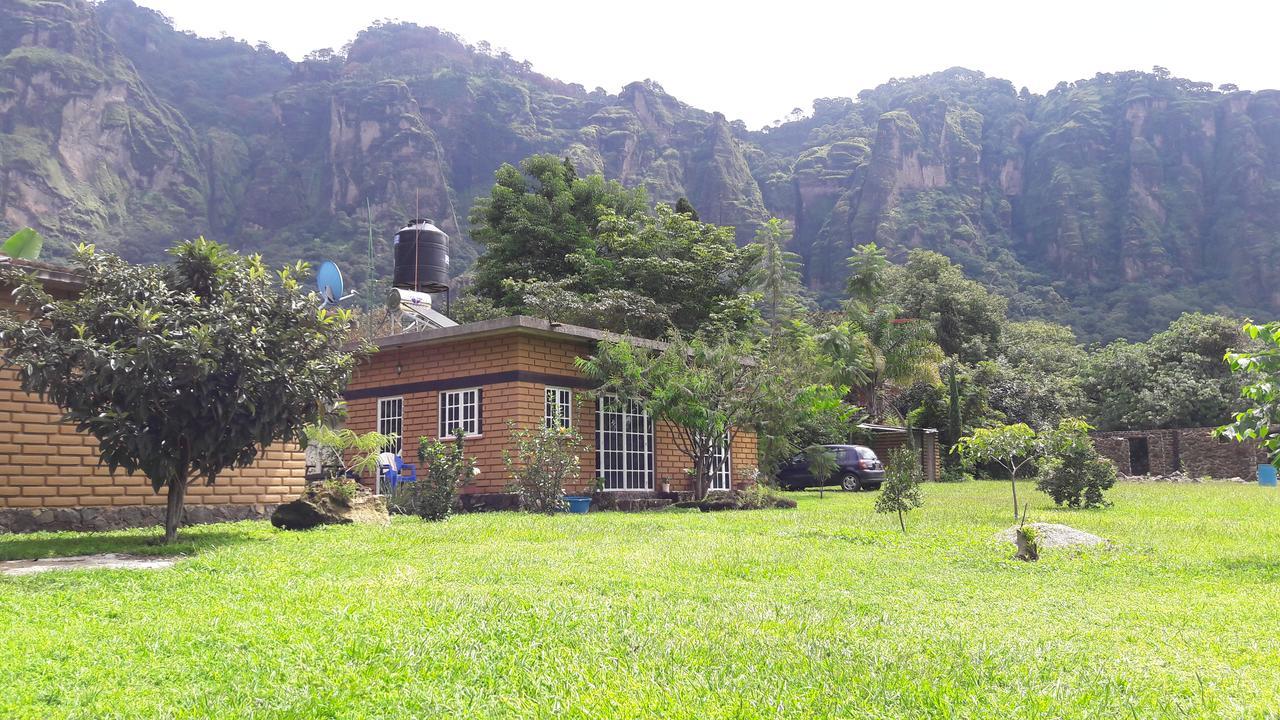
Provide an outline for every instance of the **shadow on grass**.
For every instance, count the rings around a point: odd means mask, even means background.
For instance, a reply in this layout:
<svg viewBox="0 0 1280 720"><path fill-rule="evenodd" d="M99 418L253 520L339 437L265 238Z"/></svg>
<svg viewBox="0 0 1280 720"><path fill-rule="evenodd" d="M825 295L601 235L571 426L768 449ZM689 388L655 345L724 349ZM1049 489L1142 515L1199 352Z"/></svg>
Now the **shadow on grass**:
<svg viewBox="0 0 1280 720"><path fill-rule="evenodd" d="M160 543L164 529L157 527L101 532L43 532L15 535L0 535L0 560L26 560L106 553L118 553L153 556L194 555L228 545L264 540L271 534L270 529L257 528L251 523L238 523L216 526L198 526L181 528L174 543L166 545Z"/></svg>

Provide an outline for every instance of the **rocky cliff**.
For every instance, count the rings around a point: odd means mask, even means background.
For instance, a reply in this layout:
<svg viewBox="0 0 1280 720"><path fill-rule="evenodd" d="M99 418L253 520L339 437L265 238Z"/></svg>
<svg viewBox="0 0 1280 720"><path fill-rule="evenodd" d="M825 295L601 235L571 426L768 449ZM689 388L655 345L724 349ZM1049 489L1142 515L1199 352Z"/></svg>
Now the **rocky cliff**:
<svg viewBox="0 0 1280 720"><path fill-rule="evenodd" d="M488 191L496 167L540 151L566 155L584 172L596 171L646 189L655 202L689 198L705 220L736 226L742 242L771 214L791 220L810 287L830 301L838 295L852 246L874 240L897 254L915 246L936 249L963 263L968 272L1011 296L1014 314L1071 322L1087 337L1145 336L1184 309L1230 310L1264 316L1280 313L1280 291L1266 282L1280 249L1280 91L1244 92L1173 78L1164 72L1103 74L1036 95L964 68L892 82L850 97L815 100L813 113L758 131L680 102L652 81L634 82L615 95L539 75L527 64L436 29L402 24L375 24L342 51L318 51L297 64L267 47L176 32L166 19L127 0L9 0L0 10L0 231L30 224L48 233L55 256L87 239L144 260L176 238L203 233L278 260L337 257L360 283L368 226L383 238L409 215L430 215L453 236L459 271L477 254L467 234L467 212L475 197Z"/></svg>

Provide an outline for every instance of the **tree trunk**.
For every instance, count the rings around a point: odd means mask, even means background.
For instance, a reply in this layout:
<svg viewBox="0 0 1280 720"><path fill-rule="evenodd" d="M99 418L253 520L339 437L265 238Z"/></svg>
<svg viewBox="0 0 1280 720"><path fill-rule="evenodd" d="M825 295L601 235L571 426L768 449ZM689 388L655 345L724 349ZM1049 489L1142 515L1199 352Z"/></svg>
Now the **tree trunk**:
<svg viewBox="0 0 1280 720"><path fill-rule="evenodd" d="M1011 484L1013 500L1014 518L1016 521L1019 517L1018 510L1018 501L1016 491L1016 470L1011 472Z"/></svg>
<svg viewBox="0 0 1280 720"><path fill-rule="evenodd" d="M185 495L187 488L187 479L184 477L171 480L167 490L167 503L165 525L164 545L170 543L176 538L177 531L182 521Z"/></svg>
<svg viewBox="0 0 1280 720"><path fill-rule="evenodd" d="M905 523L902 510L899 508L897 512L900 523L900 526L903 533L905 533Z"/></svg>

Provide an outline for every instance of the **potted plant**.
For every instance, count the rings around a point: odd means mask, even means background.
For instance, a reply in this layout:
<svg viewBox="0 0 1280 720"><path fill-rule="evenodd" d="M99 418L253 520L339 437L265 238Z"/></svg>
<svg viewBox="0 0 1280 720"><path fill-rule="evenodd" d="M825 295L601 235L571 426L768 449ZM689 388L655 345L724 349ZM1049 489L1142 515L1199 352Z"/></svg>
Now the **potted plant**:
<svg viewBox="0 0 1280 720"><path fill-rule="evenodd" d="M596 478L594 482L594 486L589 486L588 489L584 489L584 494L578 495L565 495L564 499L567 504L570 513L588 513L594 493L602 490L604 486L604 482L603 478Z"/></svg>

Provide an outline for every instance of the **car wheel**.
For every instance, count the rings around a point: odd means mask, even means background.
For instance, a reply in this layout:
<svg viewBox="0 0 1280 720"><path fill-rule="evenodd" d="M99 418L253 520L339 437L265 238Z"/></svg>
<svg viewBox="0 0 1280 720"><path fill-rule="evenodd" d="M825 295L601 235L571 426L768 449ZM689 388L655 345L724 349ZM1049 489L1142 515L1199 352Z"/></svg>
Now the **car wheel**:
<svg viewBox="0 0 1280 720"><path fill-rule="evenodd" d="M858 477L852 473L844 474L840 479L840 484L842 489L846 491L855 492L861 489L860 483Z"/></svg>

